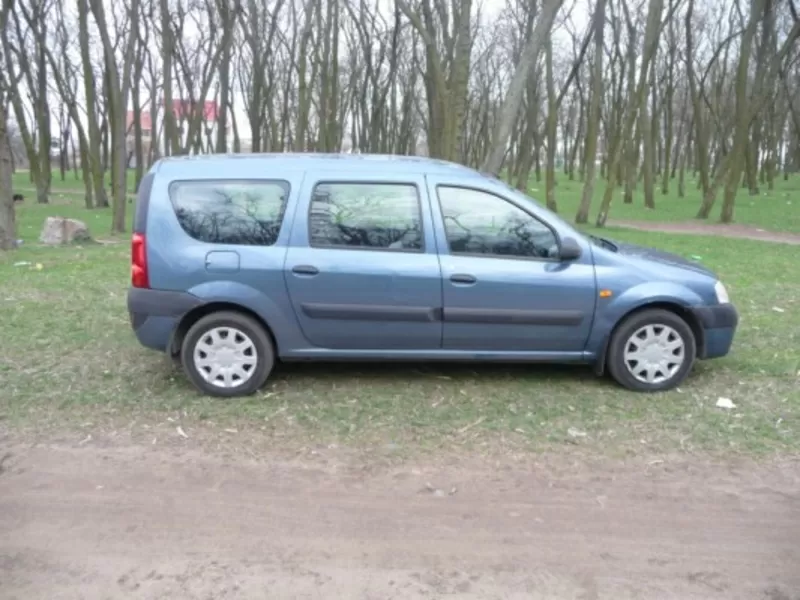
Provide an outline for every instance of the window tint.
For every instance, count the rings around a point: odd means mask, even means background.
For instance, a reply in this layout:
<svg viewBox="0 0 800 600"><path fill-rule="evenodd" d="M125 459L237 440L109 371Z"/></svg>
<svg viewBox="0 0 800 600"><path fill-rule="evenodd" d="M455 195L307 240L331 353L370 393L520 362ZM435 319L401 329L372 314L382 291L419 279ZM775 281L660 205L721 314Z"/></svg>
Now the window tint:
<svg viewBox="0 0 800 600"><path fill-rule="evenodd" d="M310 208L309 223L310 241L312 246L332 246L354 248L421 251L423 247L419 197L415 186L408 184L334 183L321 183L315 187Z"/></svg>
<svg viewBox="0 0 800 600"><path fill-rule="evenodd" d="M437 190L444 221L450 252L455 253L536 258L555 258L558 252L557 243L554 233L541 222L506 200L487 192L461 188L441 186Z"/></svg>
<svg viewBox="0 0 800 600"><path fill-rule="evenodd" d="M193 181L173 183L170 187L171 201L181 227L193 238L208 243L269 246L276 242L282 221L289 188L288 183L275 181Z"/></svg>

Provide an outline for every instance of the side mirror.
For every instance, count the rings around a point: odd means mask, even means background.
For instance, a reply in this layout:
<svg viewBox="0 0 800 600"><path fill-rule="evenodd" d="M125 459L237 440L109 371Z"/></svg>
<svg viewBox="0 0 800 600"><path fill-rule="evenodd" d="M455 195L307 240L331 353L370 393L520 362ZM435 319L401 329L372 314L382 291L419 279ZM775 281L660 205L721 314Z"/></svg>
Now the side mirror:
<svg viewBox="0 0 800 600"><path fill-rule="evenodd" d="M572 261L581 257L582 253L582 249L576 240L571 237L566 237L561 240L561 243L559 253L559 259L563 261Z"/></svg>

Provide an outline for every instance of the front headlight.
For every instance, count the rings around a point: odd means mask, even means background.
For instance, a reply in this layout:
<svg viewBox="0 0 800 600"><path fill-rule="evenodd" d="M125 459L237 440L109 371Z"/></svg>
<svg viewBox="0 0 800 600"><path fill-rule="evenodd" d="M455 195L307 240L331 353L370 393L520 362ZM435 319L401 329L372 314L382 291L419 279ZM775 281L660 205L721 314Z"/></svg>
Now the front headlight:
<svg viewBox="0 0 800 600"><path fill-rule="evenodd" d="M716 293L717 299L720 304L725 304L729 303L729 296L727 291L725 287L721 281L717 281L714 288Z"/></svg>

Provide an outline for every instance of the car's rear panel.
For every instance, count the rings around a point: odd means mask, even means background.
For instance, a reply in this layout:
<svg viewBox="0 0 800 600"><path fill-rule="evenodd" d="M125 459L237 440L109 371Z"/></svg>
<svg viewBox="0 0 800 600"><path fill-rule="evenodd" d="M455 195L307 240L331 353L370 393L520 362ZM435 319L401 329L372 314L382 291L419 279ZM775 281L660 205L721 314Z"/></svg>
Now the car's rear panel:
<svg viewBox="0 0 800 600"><path fill-rule="evenodd" d="M270 169L270 162L234 157L205 157L197 159L186 157L160 161L142 182L134 222L134 236L144 236L147 273L147 289L132 287L128 297L132 320L143 345L154 347L167 344L171 332L188 310L209 303L226 303L255 313L277 329L289 328L288 337L295 338L297 326L288 298L283 271L295 203L304 172L300 169ZM212 203L210 211L205 209L204 194L223 194L239 185L243 190L234 202L247 198L248 190L255 189L263 193L265 187L274 183L282 190L274 198L284 198L284 212L272 222L278 225L269 230L269 240L253 239L209 239L208 230L194 229L183 202L190 202L188 213L195 212L205 218L217 219L221 205ZM145 341L140 334L151 325L167 330L166 334L152 333L159 339ZM270 217L252 216L253 223L261 225ZM259 207L265 200L262 195L254 200ZM218 226L220 231L225 230L224 220Z"/></svg>

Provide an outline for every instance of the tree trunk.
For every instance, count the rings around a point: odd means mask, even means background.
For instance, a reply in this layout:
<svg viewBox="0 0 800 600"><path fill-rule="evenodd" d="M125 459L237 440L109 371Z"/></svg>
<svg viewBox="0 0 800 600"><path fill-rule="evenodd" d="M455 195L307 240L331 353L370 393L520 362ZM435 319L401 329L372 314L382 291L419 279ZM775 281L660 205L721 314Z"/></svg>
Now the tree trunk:
<svg viewBox="0 0 800 600"><path fill-rule="evenodd" d="M553 69L553 49L552 36L548 36L545 59L546 67L546 76L548 111L547 113L546 130L547 141L545 175L546 195L546 204L549 209L555 212L557 211L557 205L555 197L555 162L557 135L557 111Z"/></svg>
<svg viewBox="0 0 800 600"><path fill-rule="evenodd" d="M225 153L229 150L227 144L228 122L228 110L230 99L230 89L231 85L230 66L233 50L232 46L234 30L236 21L234 16L235 4L225 0L220 0L218 4L223 30L221 42L223 46L223 52L219 67L220 100L218 105L216 151L218 153Z"/></svg>
<svg viewBox="0 0 800 600"><path fill-rule="evenodd" d="M110 127L112 150L112 185L114 198L111 230L115 233L123 233L126 228L127 184L126 115L131 82L131 73L135 59L135 47L140 15L139 0L133 0L127 9L130 27L125 45L120 72L116 60L114 46L111 41L106 23L105 12L102 0L90 0L91 8L98 26L106 65L109 108L112 112Z"/></svg>
<svg viewBox="0 0 800 600"><path fill-rule="evenodd" d="M79 0L78 10L80 51L82 60L83 76L88 129L86 162L90 169L94 188L94 203L99 208L108 207L108 199L104 185L104 165L101 153L101 134L98 125L95 99L96 93L90 50L90 36L88 26L89 0ZM87 194L87 205L89 200Z"/></svg>
<svg viewBox="0 0 800 600"><path fill-rule="evenodd" d="M765 10L765 5L770 0L752 0L751 5L750 20L742 36L740 47L739 61L736 74L735 96L736 100L735 128L734 141L726 162L727 180L725 186L721 220L725 224L733 221L734 203L745 164L748 140L751 128L750 113L750 104L748 94L748 84L750 60L753 42L757 31L758 25ZM707 217L714 203L717 188L712 188L704 199L701 211L705 210L703 217ZM723 170L722 177L726 175Z"/></svg>
<svg viewBox="0 0 800 600"><path fill-rule="evenodd" d="M643 166L642 173L643 177L644 199L644 204L647 209L655 209L654 190L655 185L654 170L654 144L654 132L652 126L652 121L646 110L647 102L642 104L641 114L642 138ZM655 80L654 75L655 69L651 69L651 88L655 88Z"/></svg>
<svg viewBox="0 0 800 600"><path fill-rule="evenodd" d="M590 93L590 104L587 125L584 160L585 167L584 182L580 204L574 221L580 224L587 223L594 192L597 156L598 136L600 122L601 104L604 92L603 87L603 75L604 33L606 0L597 0L594 19L594 37L595 41L591 88Z"/></svg>
<svg viewBox="0 0 800 600"><path fill-rule="evenodd" d="M664 133L665 131L663 165L661 187L662 195L668 195L670 177L674 177L673 163L677 164L677 160L673 160L674 132L674 95L675 90L674 79L674 73L677 49L675 39L674 22L671 18L668 31L670 43L668 61L667 84L664 102ZM683 119L681 119L676 142L679 144L683 127Z"/></svg>
<svg viewBox="0 0 800 600"><path fill-rule="evenodd" d="M298 83L298 111L296 135L294 146L295 151L303 151L307 149L308 137L309 118L311 99L308 88L307 73L308 55L308 46L312 33L314 12L317 8L316 0L308 0L305 5L304 15L305 21L300 37L297 73Z"/></svg>
<svg viewBox="0 0 800 600"><path fill-rule="evenodd" d="M507 149L508 141L522 101L526 82L537 61L542 46L550 38L550 34L556 15L564 0L547 0L538 16L536 25L517 65L494 128L490 150L482 166L483 171L497 175L500 171Z"/></svg>
<svg viewBox="0 0 800 600"><path fill-rule="evenodd" d="M695 129L695 142L692 155L695 159L698 173L700 188L703 195L708 194L710 187L709 162L709 147L707 130L704 119L704 108L701 104L700 96L694 71L694 58L693 25L692 20L694 5L694 0L688 0L685 22L686 40L686 58L687 78L689 86Z"/></svg>
<svg viewBox="0 0 800 600"><path fill-rule="evenodd" d="M37 202L41 204L48 204L52 181L52 167L50 155L50 150L52 138L51 131L51 113L48 98L48 79L47 62L45 48L47 41L37 36L36 42L37 84L38 88L36 109L37 123L39 178L36 183L37 191ZM41 33L46 36L46 28Z"/></svg>
<svg viewBox="0 0 800 600"><path fill-rule="evenodd" d="M178 154L181 148L175 114L172 87L173 70L172 63L175 47L172 19L169 12L169 0L160 0L160 10L162 37L162 46L161 51L163 61L162 65L163 75L163 96L165 113L164 118L164 155L168 156ZM154 121L151 126L155 127ZM154 118L155 114L150 116Z"/></svg>
<svg viewBox="0 0 800 600"><path fill-rule="evenodd" d="M621 138L624 140L630 137L638 114L645 100L648 74L652 58L656 51L659 34L659 27L663 6L663 0L649 0L648 13L644 37L644 47L640 62L640 74L637 89L630 99ZM610 178L607 182L601 207L596 222L597 227L604 227L609 213L614 190L614 183ZM621 151L619 143L614 152L609 169L612 173L616 170L621 160Z"/></svg>
<svg viewBox="0 0 800 600"><path fill-rule="evenodd" d="M0 98L0 250L10 250L16 247L17 234L16 230L15 209L13 198L11 152L10 143L7 126L7 119L5 98Z"/></svg>

